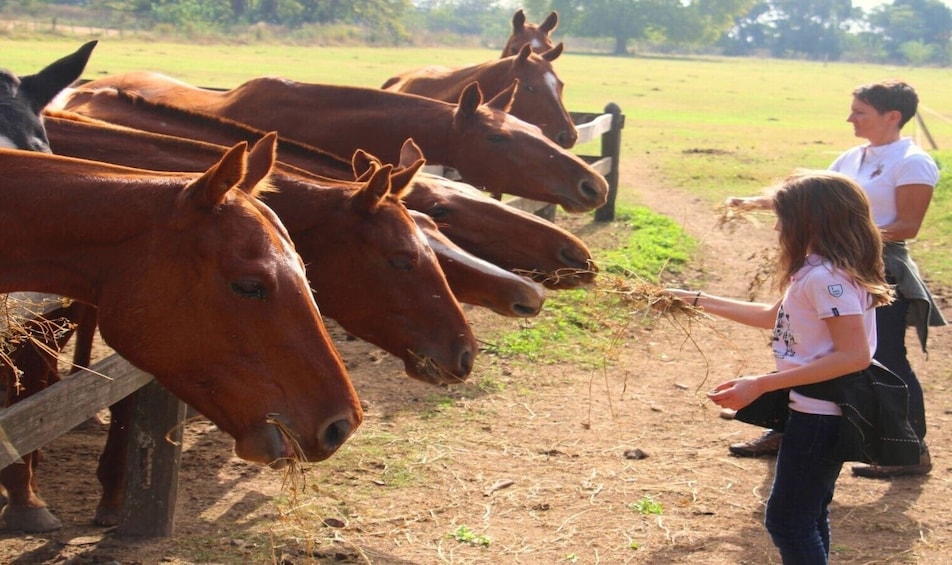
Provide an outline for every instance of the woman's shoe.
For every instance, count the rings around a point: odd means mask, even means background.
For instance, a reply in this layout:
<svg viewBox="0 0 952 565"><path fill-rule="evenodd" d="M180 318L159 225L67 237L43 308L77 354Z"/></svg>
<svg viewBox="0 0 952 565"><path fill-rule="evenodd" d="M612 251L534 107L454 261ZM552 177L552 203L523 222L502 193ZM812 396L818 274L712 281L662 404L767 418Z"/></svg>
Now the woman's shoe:
<svg viewBox="0 0 952 565"><path fill-rule="evenodd" d="M753 440L743 443L733 444L729 446L730 453L739 457L751 457L774 456L778 453L783 433L773 430L768 430L761 436Z"/></svg>
<svg viewBox="0 0 952 565"><path fill-rule="evenodd" d="M884 466L874 465L856 466L852 467L852 472L854 476L866 478L885 479L902 476L920 476L928 474L932 470L931 458L928 449L921 454L919 464L900 466Z"/></svg>

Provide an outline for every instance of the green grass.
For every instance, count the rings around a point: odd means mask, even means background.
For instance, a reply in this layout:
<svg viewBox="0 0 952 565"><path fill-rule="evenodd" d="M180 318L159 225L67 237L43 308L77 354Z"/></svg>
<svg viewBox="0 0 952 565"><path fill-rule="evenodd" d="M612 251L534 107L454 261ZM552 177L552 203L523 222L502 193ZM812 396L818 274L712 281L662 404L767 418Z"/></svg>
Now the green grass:
<svg viewBox="0 0 952 565"><path fill-rule="evenodd" d="M551 293L540 316L525 322L521 329L498 336L487 349L487 353L505 356L516 356L534 363L556 363L568 360L592 368L601 367L611 354L614 335L633 321L621 295L609 291L611 283L604 285L605 292L583 289ZM656 284L663 274L677 274L690 259L696 244L673 219L653 213L647 208L621 205L616 208L615 228L620 242L610 249L597 249L593 252L603 274L602 280L609 276L625 285L646 281Z"/></svg>

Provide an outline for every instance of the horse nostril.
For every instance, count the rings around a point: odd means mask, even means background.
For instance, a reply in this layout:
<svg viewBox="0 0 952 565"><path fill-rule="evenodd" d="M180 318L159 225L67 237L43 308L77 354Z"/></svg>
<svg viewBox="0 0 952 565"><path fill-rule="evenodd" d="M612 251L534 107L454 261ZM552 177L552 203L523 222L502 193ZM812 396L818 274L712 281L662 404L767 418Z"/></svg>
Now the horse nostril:
<svg viewBox="0 0 952 565"><path fill-rule="evenodd" d="M596 200L601 199L604 195L604 193L588 182L583 182L581 185L581 192L588 198L592 200Z"/></svg>
<svg viewBox="0 0 952 565"><path fill-rule="evenodd" d="M322 435L322 444L327 451L332 452L341 446L346 440L352 432L352 426L349 420L345 419L340 419L333 422L326 427Z"/></svg>
<svg viewBox="0 0 952 565"><path fill-rule="evenodd" d="M512 310L520 317L532 317L538 315L539 311L539 308L520 304L515 304Z"/></svg>
<svg viewBox="0 0 952 565"><path fill-rule="evenodd" d="M471 373L473 365L473 357L472 352L467 349L467 350L462 353L460 359L460 367L461 371L459 377L461 378L465 378Z"/></svg>
<svg viewBox="0 0 952 565"><path fill-rule="evenodd" d="M566 149L572 148L575 144L577 140L577 133L567 131L563 131L558 134L556 139L558 144L562 147Z"/></svg>

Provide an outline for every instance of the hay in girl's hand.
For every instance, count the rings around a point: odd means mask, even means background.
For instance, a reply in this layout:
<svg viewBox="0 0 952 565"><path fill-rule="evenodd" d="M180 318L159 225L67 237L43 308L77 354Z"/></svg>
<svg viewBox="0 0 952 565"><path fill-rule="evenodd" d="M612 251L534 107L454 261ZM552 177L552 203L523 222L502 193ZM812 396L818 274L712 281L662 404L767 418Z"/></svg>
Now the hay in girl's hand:
<svg viewBox="0 0 952 565"><path fill-rule="evenodd" d="M601 290L617 296L622 303L636 310L647 310L664 316L679 317L684 317L692 319L707 318L703 310L676 296L661 286L640 280L634 280L611 277L608 282L608 289L602 285ZM602 276L599 282L604 282L606 277Z"/></svg>
<svg viewBox="0 0 952 565"><path fill-rule="evenodd" d="M756 226L761 224L757 218L756 207L749 207L721 205L716 208L718 215L715 225L715 227L722 229L726 228L729 232L733 233L739 225L747 224Z"/></svg>

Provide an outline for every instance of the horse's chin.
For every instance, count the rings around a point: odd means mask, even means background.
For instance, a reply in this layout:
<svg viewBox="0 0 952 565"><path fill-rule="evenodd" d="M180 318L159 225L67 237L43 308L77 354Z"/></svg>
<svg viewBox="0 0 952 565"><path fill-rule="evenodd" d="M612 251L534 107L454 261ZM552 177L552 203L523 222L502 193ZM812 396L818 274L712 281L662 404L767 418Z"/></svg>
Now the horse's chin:
<svg viewBox="0 0 952 565"><path fill-rule="evenodd" d="M258 428L241 438L236 440L235 449L236 455L242 459L268 466L275 469L281 469L289 465L296 458L295 451L288 438L275 425L267 424Z"/></svg>
<svg viewBox="0 0 952 565"><path fill-rule="evenodd" d="M449 385L458 384L466 380L466 376L458 376L447 370L428 360L414 359L416 360L405 360L405 373L410 377L428 384L439 385Z"/></svg>

